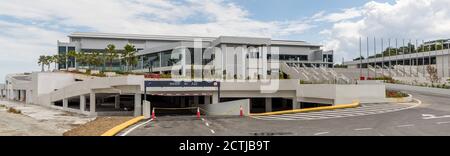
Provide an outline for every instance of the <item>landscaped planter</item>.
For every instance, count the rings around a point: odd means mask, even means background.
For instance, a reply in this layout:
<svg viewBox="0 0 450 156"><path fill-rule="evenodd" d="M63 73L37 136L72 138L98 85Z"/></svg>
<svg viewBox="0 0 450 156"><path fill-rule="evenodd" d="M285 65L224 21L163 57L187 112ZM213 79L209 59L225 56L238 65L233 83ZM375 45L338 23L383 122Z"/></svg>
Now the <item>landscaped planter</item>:
<svg viewBox="0 0 450 156"><path fill-rule="evenodd" d="M79 69L78 71L82 73L86 73L88 71L85 69Z"/></svg>
<svg viewBox="0 0 450 156"><path fill-rule="evenodd" d="M76 68L68 68L68 71L76 71Z"/></svg>
<svg viewBox="0 0 450 156"><path fill-rule="evenodd" d="M108 77L112 77L116 76L116 73L114 72L105 72L105 75Z"/></svg>
<svg viewBox="0 0 450 156"><path fill-rule="evenodd" d="M388 102L391 103L403 103L412 102L413 100L413 96L410 94L408 94L408 97L396 98L387 98Z"/></svg>
<svg viewBox="0 0 450 156"><path fill-rule="evenodd" d="M98 70L91 70L91 75L98 74L100 74L100 71Z"/></svg>

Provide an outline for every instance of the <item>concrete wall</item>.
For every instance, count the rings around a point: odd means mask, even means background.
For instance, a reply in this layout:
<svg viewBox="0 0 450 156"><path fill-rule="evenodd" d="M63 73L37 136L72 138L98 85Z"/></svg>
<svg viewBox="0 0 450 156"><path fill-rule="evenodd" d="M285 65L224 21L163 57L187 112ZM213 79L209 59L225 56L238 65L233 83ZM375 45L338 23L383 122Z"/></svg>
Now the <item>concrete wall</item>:
<svg viewBox="0 0 450 156"><path fill-rule="evenodd" d="M436 64L438 71L438 76L441 77L450 77L450 73L449 75L450 69L449 70L450 66L450 55L440 55L442 56L437 56L436 59L437 64Z"/></svg>
<svg viewBox="0 0 450 156"><path fill-rule="evenodd" d="M407 91L418 92L432 94L436 94L446 96L450 96L450 89L446 89L432 88L426 87L412 86L408 85L392 84L386 84L386 88L389 89L394 90Z"/></svg>
<svg viewBox="0 0 450 156"><path fill-rule="evenodd" d="M306 102L324 102L333 100L333 103L328 104L335 104L335 105L352 103L355 99L363 103L377 103L386 102L385 91L385 85L372 85L374 84L366 85L345 85L323 84L307 84L305 85L300 85L298 88L297 95L300 99L298 100L310 100Z"/></svg>
<svg viewBox="0 0 450 156"><path fill-rule="evenodd" d="M201 108L207 111L206 113L209 115L220 116L239 116L240 114L240 109L242 105L244 115L249 115L250 113L250 100L248 99L244 99L246 100L240 100L228 102L219 103L207 105L200 105Z"/></svg>
<svg viewBox="0 0 450 156"><path fill-rule="evenodd" d="M32 84L31 82L32 90L32 99L33 103L40 104L48 105L50 101L48 96L44 96L55 91L56 90L66 87L75 83L75 80L73 74L67 73L55 73L39 72L35 72L31 74L32 78ZM40 98L40 96L43 96L43 98Z"/></svg>

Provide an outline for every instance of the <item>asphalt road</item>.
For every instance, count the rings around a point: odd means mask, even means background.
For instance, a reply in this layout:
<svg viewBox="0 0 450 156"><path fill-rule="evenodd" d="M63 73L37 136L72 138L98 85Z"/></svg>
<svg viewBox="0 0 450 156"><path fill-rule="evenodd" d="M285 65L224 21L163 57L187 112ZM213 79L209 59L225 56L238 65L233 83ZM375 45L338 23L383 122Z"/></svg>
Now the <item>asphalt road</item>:
<svg viewBox="0 0 450 156"><path fill-rule="evenodd" d="M413 95L415 99L422 101L420 106L413 108L394 112L371 115L349 117L317 120L287 121L272 121L260 120L252 118L232 118L210 117L204 117L203 120L199 120L194 117L183 116L165 117L161 117L154 121L149 122L138 127L131 127L135 130L129 132L127 136L229 136L227 135L236 136L280 136L284 135L293 136L389 136L431 136L440 135L450 136L450 97L413 92L407 92Z"/></svg>

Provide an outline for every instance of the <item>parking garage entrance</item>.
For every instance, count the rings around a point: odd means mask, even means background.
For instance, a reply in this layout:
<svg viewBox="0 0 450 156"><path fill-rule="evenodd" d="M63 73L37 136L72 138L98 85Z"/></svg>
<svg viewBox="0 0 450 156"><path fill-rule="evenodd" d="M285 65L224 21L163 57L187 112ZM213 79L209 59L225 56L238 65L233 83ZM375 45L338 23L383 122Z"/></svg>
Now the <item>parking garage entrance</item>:
<svg viewBox="0 0 450 156"><path fill-rule="evenodd" d="M188 88L217 88L218 95L220 95L220 82L211 82L203 81L199 82L191 81L145 81L145 85L144 92L146 93L144 96L143 101L149 101L151 104L151 109L155 111L155 114L160 115L195 115L200 105L211 104L213 95L210 91L194 91ZM160 88L159 91L148 91L147 88ZM168 91L164 89L171 88L180 91ZM204 113L203 110L200 112Z"/></svg>

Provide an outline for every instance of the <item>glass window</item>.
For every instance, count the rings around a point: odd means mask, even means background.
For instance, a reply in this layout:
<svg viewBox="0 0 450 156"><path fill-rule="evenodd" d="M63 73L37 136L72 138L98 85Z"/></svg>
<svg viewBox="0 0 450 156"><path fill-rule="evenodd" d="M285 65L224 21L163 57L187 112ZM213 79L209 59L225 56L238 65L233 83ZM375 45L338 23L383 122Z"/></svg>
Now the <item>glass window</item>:
<svg viewBox="0 0 450 156"><path fill-rule="evenodd" d="M66 52L66 47L64 46L59 46L58 49L59 54L65 54Z"/></svg>
<svg viewBox="0 0 450 156"><path fill-rule="evenodd" d="M75 51L75 47L68 47L68 51Z"/></svg>

